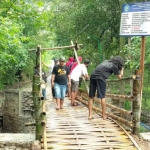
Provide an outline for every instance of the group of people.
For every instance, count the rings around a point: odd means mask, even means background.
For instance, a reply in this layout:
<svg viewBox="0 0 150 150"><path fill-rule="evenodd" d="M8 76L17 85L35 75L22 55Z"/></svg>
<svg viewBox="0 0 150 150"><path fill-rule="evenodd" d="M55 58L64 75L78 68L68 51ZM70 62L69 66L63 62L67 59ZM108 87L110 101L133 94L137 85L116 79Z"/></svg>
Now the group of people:
<svg viewBox="0 0 150 150"><path fill-rule="evenodd" d="M97 93L97 97L101 100L100 101L102 108L102 116L104 120L107 118L105 111L106 107L105 95L106 91L106 79L112 74L116 75L119 79L122 78L123 74L123 70L124 62L123 58L120 56L116 56L114 57L110 60L106 60L104 61L95 68L90 77L89 76L87 70L88 65L89 66L90 62L88 59L84 60L82 64L82 57L79 56L78 58L81 64L78 64L77 60L76 62L73 57L70 57L68 61L66 62L65 58L61 56L59 60L55 58L54 61L56 62L52 70L51 83L53 96L56 100L56 110L62 109L63 107L64 99L66 95L66 91L68 91L68 95L71 96L71 106L77 106L78 104L79 103L75 102L75 98L77 94L79 83L79 78L82 77L86 79L90 79L89 92L89 101L88 103L89 113L88 120L93 119L92 112L93 101L96 93Z"/></svg>
<svg viewBox="0 0 150 150"><path fill-rule="evenodd" d="M51 82L52 87L54 87L56 103L56 110L61 109L63 108L63 104L66 93L66 90L71 99L71 106L75 106L79 104L76 102L75 101L75 97L78 90L79 83L79 79L81 75L82 76L86 78L88 78L87 67L89 64L90 63L89 60L85 60L83 64L82 64L78 64L75 60L74 62L74 58L70 58L68 62L65 63L65 58L63 57L62 56L59 60L59 65L54 66L52 73ZM82 62L82 57L78 57L80 63Z"/></svg>

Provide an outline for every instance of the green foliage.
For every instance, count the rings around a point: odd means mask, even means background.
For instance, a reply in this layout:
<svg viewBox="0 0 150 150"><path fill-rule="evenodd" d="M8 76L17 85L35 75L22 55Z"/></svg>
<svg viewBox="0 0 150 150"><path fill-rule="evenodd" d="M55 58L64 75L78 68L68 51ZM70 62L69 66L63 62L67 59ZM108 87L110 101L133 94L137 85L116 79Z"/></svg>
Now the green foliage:
<svg viewBox="0 0 150 150"><path fill-rule="evenodd" d="M125 101L124 106L125 109L127 110L131 110L131 102L129 101Z"/></svg>
<svg viewBox="0 0 150 150"><path fill-rule="evenodd" d="M36 2L24 1L13 1L15 2L3 0L5 1L0 1L0 16L1 14L0 21L0 73L1 71L0 80L0 89L4 87L4 84L11 84L15 82L16 80L16 75L15 75L18 70L22 70L27 76L31 77L32 74L35 61L35 52L29 52L27 51L31 48L36 48L38 44L42 44L44 46L49 46L52 42L49 40L50 38L49 34L50 30L48 27L48 23L52 16L54 15L50 12L52 11L47 11L47 7L44 6L45 3L41 1ZM51 42L46 42L49 41Z"/></svg>
<svg viewBox="0 0 150 150"><path fill-rule="evenodd" d="M120 39L119 34L119 30L121 6L124 3L133 2L128 0L120 0L122 1L114 0L87 0L89 1L81 0L55 0L51 1L45 0L38 0L34 1L30 0L24 0L15 1L2 0L0 3L0 73L0 89L4 87L5 84L11 84L16 81L16 72L21 69L28 77L32 77L35 60L35 52L28 52L28 50L34 48L35 50L38 44L43 48L59 46L71 45L70 41L73 40L83 44L82 50L78 50L78 55L83 57L83 60L88 59L92 62L88 69L90 75L93 70L100 62L100 57L107 59L115 55L121 55L126 59L125 72L127 77L134 73L134 70L139 68L140 57L141 41L140 37L132 37L129 43L127 38ZM148 96L150 92L149 84L150 56L150 38L146 36L146 49L144 82L143 95L143 109L150 110L149 98ZM51 58L56 57L65 56L66 59L74 55L72 50L65 50L48 51L42 51L42 60L49 65ZM102 51L99 50L99 44L101 45ZM130 89L127 87L125 93ZM127 104L126 108L129 108L128 103ZM114 91L118 93L118 90Z"/></svg>

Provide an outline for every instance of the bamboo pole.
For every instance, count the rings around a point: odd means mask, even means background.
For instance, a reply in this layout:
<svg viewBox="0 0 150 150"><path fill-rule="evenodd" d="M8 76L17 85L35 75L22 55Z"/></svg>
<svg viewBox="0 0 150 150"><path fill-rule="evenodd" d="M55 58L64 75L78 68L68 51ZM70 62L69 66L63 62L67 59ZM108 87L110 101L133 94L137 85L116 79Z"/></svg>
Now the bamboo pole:
<svg viewBox="0 0 150 150"><path fill-rule="evenodd" d="M39 59L40 71L40 82L42 79L42 61L41 48L41 44L39 47Z"/></svg>
<svg viewBox="0 0 150 150"><path fill-rule="evenodd" d="M108 115L119 122L120 122L129 127L130 128L134 127L133 126L133 123L130 121L128 121L120 117L114 115L110 113L106 112L107 116ZM88 102L80 98L77 98L77 100L78 100L87 106L88 106ZM92 109L97 112L102 113L102 110L94 106L93 107Z"/></svg>
<svg viewBox="0 0 150 150"><path fill-rule="evenodd" d="M120 82L124 81L129 80L129 81L135 79L136 77L136 75L131 75L133 76L123 78L121 79L115 79L111 80L113 79L109 80L106 80L106 82Z"/></svg>
<svg viewBox="0 0 150 150"><path fill-rule="evenodd" d="M47 150L47 145L46 132L46 112L45 108L46 110L45 104L46 106L46 101L44 100L42 100L42 119L41 123L43 127L43 137L42 135L43 139L43 142L44 150ZM41 140L42 140L42 139L41 138Z"/></svg>
<svg viewBox="0 0 150 150"><path fill-rule="evenodd" d="M33 80L33 92L32 90L33 95L34 109L35 118L36 122L36 140L40 140L40 139L42 135L42 131L41 118L41 106L40 108L41 104L41 101L39 97L40 88L39 84L40 86L40 76L38 76L34 75Z"/></svg>
<svg viewBox="0 0 150 150"><path fill-rule="evenodd" d="M33 96L34 110L34 111L36 123L36 140L39 140L39 142L42 135L42 131L41 118L41 101L39 96L40 90L40 77L39 75L35 75L34 73L33 80L32 92ZM38 45L36 53L36 68L38 64L39 64L40 58L40 48Z"/></svg>
<svg viewBox="0 0 150 150"><path fill-rule="evenodd" d="M59 47L47 48L43 48L40 50L57 50L66 49L75 48L76 46L77 45L72 45L70 46L63 46ZM36 51L36 49L29 49L29 51ZM78 44L78 48L80 46L83 46L83 44Z"/></svg>
<svg viewBox="0 0 150 150"><path fill-rule="evenodd" d="M43 137L44 135L43 139L44 137L44 150L47 150L47 144L46 131L46 124L44 127Z"/></svg>
<svg viewBox="0 0 150 150"><path fill-rule="evenodd" d="M106 97L107 97L120 100L128 100L133 101L134 99L135 98L131 95L117 95L119 94L115 95L117 94L112 94L106 93Z"/></svg>
<svg viewBox="0 0 150 150"><path fill-rule="evenodd" d="M134 139L129 133L130 132L128 132L119 124L118 123L118 122L114 121L116 120L113 120L125 133L130 139L135 146L136 146L137 150L141 150L141 149L138 145Z"/></svg>
<svg viewBox="0 0 150 150"><path fill-rule="evenodd" d="M140 109L141 97L140 93L141 95L140 90L141 80L137 79L136 78L133 82L133 95L135 100L134 100L132 104L133 116L133 134L139 135L140 121ZM142 74L141 70L136 70L135 73L136 75L141 76L141 72Z"/></svg>
<svg viewBox="0 0 150 150"><path fill-rule="evenodd" d="M80 61L79 61L77 53L75 48L77 47L77 42L74 48L73 48L76 60L77 60L78 64L80 64ZM86 84L85 78L83 76L83 81L87 91L87 93L89 93L89 89L87 85ZM72 47L74 45L73 42L74 41L71 41Z"/></svg>

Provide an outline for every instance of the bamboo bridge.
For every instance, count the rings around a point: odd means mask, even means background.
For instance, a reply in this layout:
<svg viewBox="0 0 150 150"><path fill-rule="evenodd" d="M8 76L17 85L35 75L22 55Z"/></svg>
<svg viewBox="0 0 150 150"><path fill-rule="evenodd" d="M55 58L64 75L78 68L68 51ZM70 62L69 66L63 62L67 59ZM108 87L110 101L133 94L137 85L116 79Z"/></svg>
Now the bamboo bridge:
<svg viewBox="0 0 150 150"><path fill-rule="evenodd" d="M129 150L138 150L139 148L138 146L128 133L115 121L110 118L106 119L108 120L103 120L99 114L95 113L94 114L94 119L90 120L88 120L88 111L87 107L80 102L78 106L72 107L70 105L70 100L66 97L64 104L65 104L63 109L57 110L55 108L55 102L54 102L51 97L50 100L46 101L46 110L47 122L44 129L43 133L43 137L41 140L43 150L47 150L51 149L58 150Z"/></svg>
<svg viewBox="0 0 150 150"><path fill-rule="evenodd" d="M107 115L110 117L106 120L104 120L100 117L101 115L101 110L99 106L99 102L95 97L94 102L93 111L95 112L94 119L90 120L87 119L88 113L87 105L88 99L88 94L87 96L88 88L84 78L80 88L78 97L77 99L80 103L80 105L75 107L71 107L68 99L65 100L65 105L64 109L59 110L55 110L55 106L54 102L50 96L48 101L46 101L41 97L39 96L40 90L40 84L41 76L34 75L33 78L33 90L32 88L34 107L35 118L36 134L36 140L41 140L41 146L43 150L53 149L58 150L129 150L141 150L136 143L130 135L129 132L137 135L139 134L140 122L141 96L142 74L141 70L136 70L134 74L129 77L124 78L120 80L113 80L107 81L107 92L106 96L107 100L111 99L107 104ZM37 47L36 56L36 65L40 64L41 67L41 50L47 50L62 49L65 47L58 47L47 49L42 49L39 47ZM72 45L64 48L72 48L78 63L79 62L76 50L78 49L78 44L74 45L72 41ZM124 109L124 104L128 105L127 109ZM30 51L36 51L34 49Z"/></svg>

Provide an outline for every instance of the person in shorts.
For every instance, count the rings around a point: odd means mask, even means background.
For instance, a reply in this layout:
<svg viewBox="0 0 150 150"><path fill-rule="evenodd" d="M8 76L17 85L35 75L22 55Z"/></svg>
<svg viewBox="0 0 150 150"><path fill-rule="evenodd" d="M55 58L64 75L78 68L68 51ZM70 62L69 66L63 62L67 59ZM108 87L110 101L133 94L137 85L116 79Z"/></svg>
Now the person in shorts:
<svg viewBox="0 0 150 150"><path fill-rule="evenodd" d="M121 79L123 75L123 71L124 61L122 57L120 56L116 56L110 60L106 60L102 62L102 63L97 66L93 72L90 77L89 97L88 105L89 113L88 119L93 119L92 114L93 99L94 99L96 91L97 89L97 97L101 100L102 112L102 116L104 120L107 118L106 113L105 115L106 104L105 100L106 86L106 80L111 74L117 75L118 78Z"/></svg>
<svg viewBox="0 0 150 150"><path fill-rule="evenodd" d="M90 62L88 61L90 60L85 60L83 64L79 64L75 67L71 73L71 106L77 106L78 104L79 103L75 102L76 92L77 94L79 83L79 79L82 75L83 76L87 79L89 78L87 70L87 68Z"/></svg>
<svg viewBox="0 0 150 150"><path fill-rule="evenodd" d="M65 58L63 57L62 56L59 60L59 64L55 66L54 67L52 73L52 78L51 80L52 84L52 88L53 86L55 91L56 105L56 109L58 110L63 108L63 104L66 93L66 91L67 83L70 87L71 83L70 76L68 67L65 64Z"/></svg>

